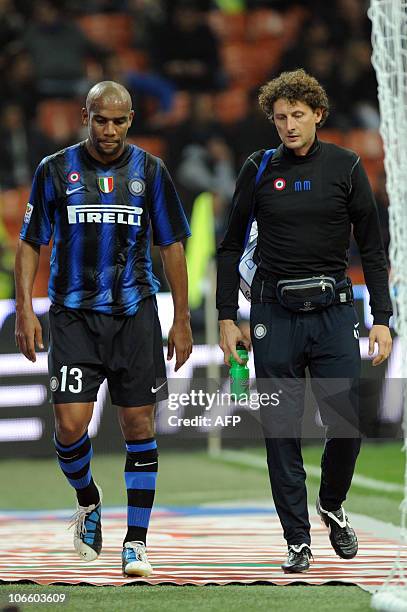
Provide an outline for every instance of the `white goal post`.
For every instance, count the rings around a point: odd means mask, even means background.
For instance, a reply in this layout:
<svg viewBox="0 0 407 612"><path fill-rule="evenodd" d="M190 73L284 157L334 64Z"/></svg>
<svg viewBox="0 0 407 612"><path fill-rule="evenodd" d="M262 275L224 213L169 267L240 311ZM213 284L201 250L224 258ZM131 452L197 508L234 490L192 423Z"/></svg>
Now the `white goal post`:
<svg viewBox="0 0 407 612"><path fill-rule="evenodd" d="M403 383L404 418L403 422L405 451L407 438L407 395L406 391L407 369L407 0L371 0L368 14L372 22L372 44L373 48L372 61L377 76L381 123L380 130L384 145L385 157L386 187L389 198L390 252L391 274L389 279L395 314L395 328L398 334L402 349L401 358L401 375ZM401 541L393 568L384 584L372 597L371 607L376 610L399 612L407 612L407 531L406 527L407 495L407 472L406 470L404 499L401 506Z"/></svg>

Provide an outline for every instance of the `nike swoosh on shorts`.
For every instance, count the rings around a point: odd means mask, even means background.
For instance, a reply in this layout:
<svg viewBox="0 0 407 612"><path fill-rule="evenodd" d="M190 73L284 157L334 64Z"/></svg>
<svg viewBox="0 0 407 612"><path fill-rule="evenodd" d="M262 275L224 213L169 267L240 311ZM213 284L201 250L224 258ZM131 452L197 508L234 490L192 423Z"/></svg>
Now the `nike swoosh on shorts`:
<svg viewBox="0 0 407 612"><path fill-rule="evenodd" d="M160 387L154 388L152 385L151 390L151 391L153 394L157 393L159 389L160 389L167 384L167 381L164 382L164 383L159 386Z"/></svg>

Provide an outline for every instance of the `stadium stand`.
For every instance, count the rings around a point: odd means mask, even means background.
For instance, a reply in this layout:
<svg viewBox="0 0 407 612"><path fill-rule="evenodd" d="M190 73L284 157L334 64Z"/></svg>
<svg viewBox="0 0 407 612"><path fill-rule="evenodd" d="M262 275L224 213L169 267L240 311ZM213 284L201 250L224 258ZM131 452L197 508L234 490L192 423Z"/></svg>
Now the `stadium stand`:
<svg viewBox="0 0 407 612"><path fill-rule="evenodd" d="M257 89L264 82L278 73L282 62L290 58L290 50L297 48L305 33L311 32L309 53L318 61L323 31L317 24L325 24L331 33L329 46L343 53L343 63L349 62L352 54L346 53L346 42L338 33L335 17L349 33L349 45L362 47L369 43L369 28L367 17L356 11L358 18L354 23L344 12L342 0L335 0L329 11L313 12L309 5L301 2L276 3L272 9L264 7L264 3L247 3L255 8L232 12L219 10L213 7L200 13L204 24L214 33L219 49L219 74L223 75L217 90L209 93L212 98L210 123L217 125L231 147L236 173L246 152L239 130L243 126L247 137L250 131L251 119ZM110 11L101 12L98 2L92 4L97 10L86 15L78 2L62 7L62 14L77 25L91 43L106 50L113 61L117 58L120 63L122 74L132 72L139 74L158 75L154 45L159 45L162 32L170 25L176 3L154 2L154 11L129 2L127 12L123 10L127 3L109 2ZM374 188L379 184L383 169L383 147L377 129L365 129L357 114L353 116L348 102L359 66L344 65L338 70L336 90L341 90L341 99L332 98L333 112L319 137L353 149L360 154ZM191 112L197 93L178 89L172 97L172 106L160 121L156 121L157 101L152 99L143 102L142 113L136 108L135 124L142 122L131 136L131 141L161 157L172 167L180 161L174 158L174 135L189 132L199 139L199 131L191 128ZM34 81L30 83L30 95L33 102L31 114L24 108L26 120L49 139L51 153L80 139L80 110L84 100L75 95L68 98L44 98L35 87L35 71L33 66ZM18 3L12 10L18 15L19 27L12 35L13 52L8 44L0 54L0 69L4 74L4 92L0 97L0 102L4 107L9 95L18 95L12 75L4 71L4 64L16 66L29 60L24 47L24 26L28 26L31 16L29 10L20 11ZM1 214L13 245L16 241L29 187L10 189L1 184ZM88 82L111 78L108 59L100 65L89 57L86 64ZM349 122L343 122L343 99L349 107ZM270 146L274 145L275 134L270 126L269 136ZM262 133L261 121L254 119L258 132ZM366 79L366 66L361 66L361 78ZM146 24L143 32L136 32L141 23ZM45 290L46 279L41 276L40 284ZM370 83L374 77L373 70L367 76ZM299 66L283 64L291 69ZM269 138L265 127L264 138ZM349 80L349 92L345 87Z"/></svg>

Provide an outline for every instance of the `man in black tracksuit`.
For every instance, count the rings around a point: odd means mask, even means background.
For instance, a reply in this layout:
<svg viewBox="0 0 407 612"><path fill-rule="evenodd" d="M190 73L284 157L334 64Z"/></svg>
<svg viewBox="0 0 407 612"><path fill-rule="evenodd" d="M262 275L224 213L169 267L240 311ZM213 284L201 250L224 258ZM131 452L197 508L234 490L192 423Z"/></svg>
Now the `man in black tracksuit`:
<svg viewBox="0 0 407 612"><path fill-rule="evenodd" d="M350 280L346 278L347 258L351 227L359 247L374 323L369 336L369 355L378 344L378 353L372 363L377 366L389 356L392 343L388 325L392 312L388 286L388 274L375 201L365 172L357 153L317 139L315 130L324 123L328 113L328 99L320 84L302 69L282 74L262 88L259 98L260 106L275 124L282 143L273 154L259 150L248 158L239 175L226 234L218 252L218 274L217 305L220 323L220 344L228 364L231 353L237 360L236 343L245 340L236 324L239 286L238 264L246 245L252 220L257 219L258 237L254 258L257 268L251 287L251 330L258 390L281 391L279 406L261 409L272 493L288 546L288 557L282 568L288 573L308 570L310 556L310 529L300 437L303 410L305 368L308 367L327 437L321 465L321 483L317 507L319 515L329 529L331 544L339 557L351 559L357 552L357 538L346 517L342 505L350 486L360 445L360 436L357 429L358 405L356 387L360 372L359 333ZM339 393L332 379L341 381ZM342 419L348 427L338 425Z"/></svg>

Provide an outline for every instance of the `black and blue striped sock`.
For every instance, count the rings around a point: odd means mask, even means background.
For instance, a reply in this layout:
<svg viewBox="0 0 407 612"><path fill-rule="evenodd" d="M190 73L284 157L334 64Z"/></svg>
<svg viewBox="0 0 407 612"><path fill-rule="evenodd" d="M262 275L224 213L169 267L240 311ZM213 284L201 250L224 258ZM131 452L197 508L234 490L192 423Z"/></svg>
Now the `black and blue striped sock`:
<svg viewBox="0 0 407 612"><path fill-rule="evenodd" d="M79 504L85 507L99 502L99 492L93 480L91 472L90 463L93 453L91 442L87 430L81 438L71 445L63 445L59 441L54 433L54 441L59 464L70 485L75 488Z"/></svg>
<svg viewBox="0 0 407 612"><path fill-rule="evenodd" d="M148 438L148 439L136 441L126 441L126 447L127 451L125 469L125 479L127 491L128 505L128 530L124 542L131 541L141 541L146 543L146 539L149 522L154 499L158 466L158 457L157 444L154 438Z"/></svg>

